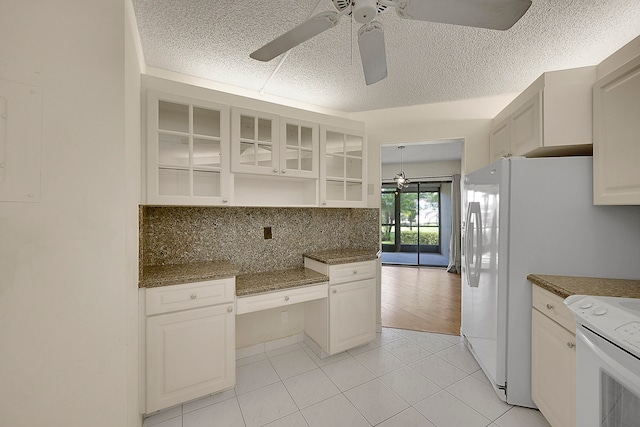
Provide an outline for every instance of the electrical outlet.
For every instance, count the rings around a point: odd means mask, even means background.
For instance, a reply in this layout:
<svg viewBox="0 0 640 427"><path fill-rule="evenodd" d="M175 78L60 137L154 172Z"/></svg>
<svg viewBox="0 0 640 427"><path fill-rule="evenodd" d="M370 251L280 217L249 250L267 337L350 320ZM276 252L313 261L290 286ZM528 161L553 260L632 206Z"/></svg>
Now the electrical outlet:
<svg viewBox="0 0 640 427"><path fill-rule="evenodd" d="M264 239L272 239L272 228L270 227L264 227Z"/></svg>
<svg viewBox="0 0 640 427"><path fill-rule="evenodd" d="M288 323L288 311L282 311L281 314L281 322L284 324Z"/></svg>

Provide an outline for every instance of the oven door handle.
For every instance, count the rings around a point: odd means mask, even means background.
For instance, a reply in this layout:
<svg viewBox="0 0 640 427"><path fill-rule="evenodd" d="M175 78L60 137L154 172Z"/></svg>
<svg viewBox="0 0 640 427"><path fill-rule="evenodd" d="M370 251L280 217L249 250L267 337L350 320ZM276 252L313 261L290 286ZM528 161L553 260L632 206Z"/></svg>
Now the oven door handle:
<svg viewBox="0 0 640 427"><path fill-rule="evenodd" d="M586 345L587 349L593 353L598 359L602 361L602 365L606 366L608 371L616 374L615 380L623 384L636 395L640 393L639 386L640 382L640 378L637 373L635 373L623 366L600 348L583 330L581 326L579 326L576 331L579 344L581 342Z"/></svg>

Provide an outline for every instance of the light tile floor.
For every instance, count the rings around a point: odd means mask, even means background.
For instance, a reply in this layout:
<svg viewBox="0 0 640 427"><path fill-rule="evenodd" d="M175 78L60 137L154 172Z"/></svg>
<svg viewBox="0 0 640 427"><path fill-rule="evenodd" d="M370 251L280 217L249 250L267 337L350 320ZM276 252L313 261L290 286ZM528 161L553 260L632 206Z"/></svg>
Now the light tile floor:
<svg viewBox="0 0 640 427"><path fill-rule="evenodd" d="M538 411L509 405L499 400L480 368L459 337L432 333L383 328L373 343L321 360L304 344L295 344L237 361L237 388L183 404L145 418L144 427L356 427L378 426L383 427L550 427Z"/></svg>

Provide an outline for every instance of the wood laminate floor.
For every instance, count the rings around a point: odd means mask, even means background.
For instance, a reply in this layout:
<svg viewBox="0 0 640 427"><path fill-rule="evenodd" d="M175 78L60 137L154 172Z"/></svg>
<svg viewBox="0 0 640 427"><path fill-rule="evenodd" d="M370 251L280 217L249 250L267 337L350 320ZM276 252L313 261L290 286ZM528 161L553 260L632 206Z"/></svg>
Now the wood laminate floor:
<svg viewBox="0 0 640 427"><path fill-rule="evenodd" d="M382 326L387 327L459 335L461 319L461 275L449 273L445 269L421 267L393 266L382 265L381 282L381 304Z"/></svg>

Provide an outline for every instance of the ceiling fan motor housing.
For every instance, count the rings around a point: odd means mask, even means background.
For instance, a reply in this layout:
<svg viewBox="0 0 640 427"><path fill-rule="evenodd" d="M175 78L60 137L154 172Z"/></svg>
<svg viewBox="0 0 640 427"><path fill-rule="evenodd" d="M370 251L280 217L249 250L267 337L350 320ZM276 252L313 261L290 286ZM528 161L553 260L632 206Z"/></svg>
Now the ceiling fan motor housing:
<svg viewBox="0 0 640 427"><path fill-rule="evenodd" d="M353 10L352 8L353 17L356 21L363 24L367 24L374 20L376 16L378 8L378 4L377 0L354 0L353 3Z"/></svg>

